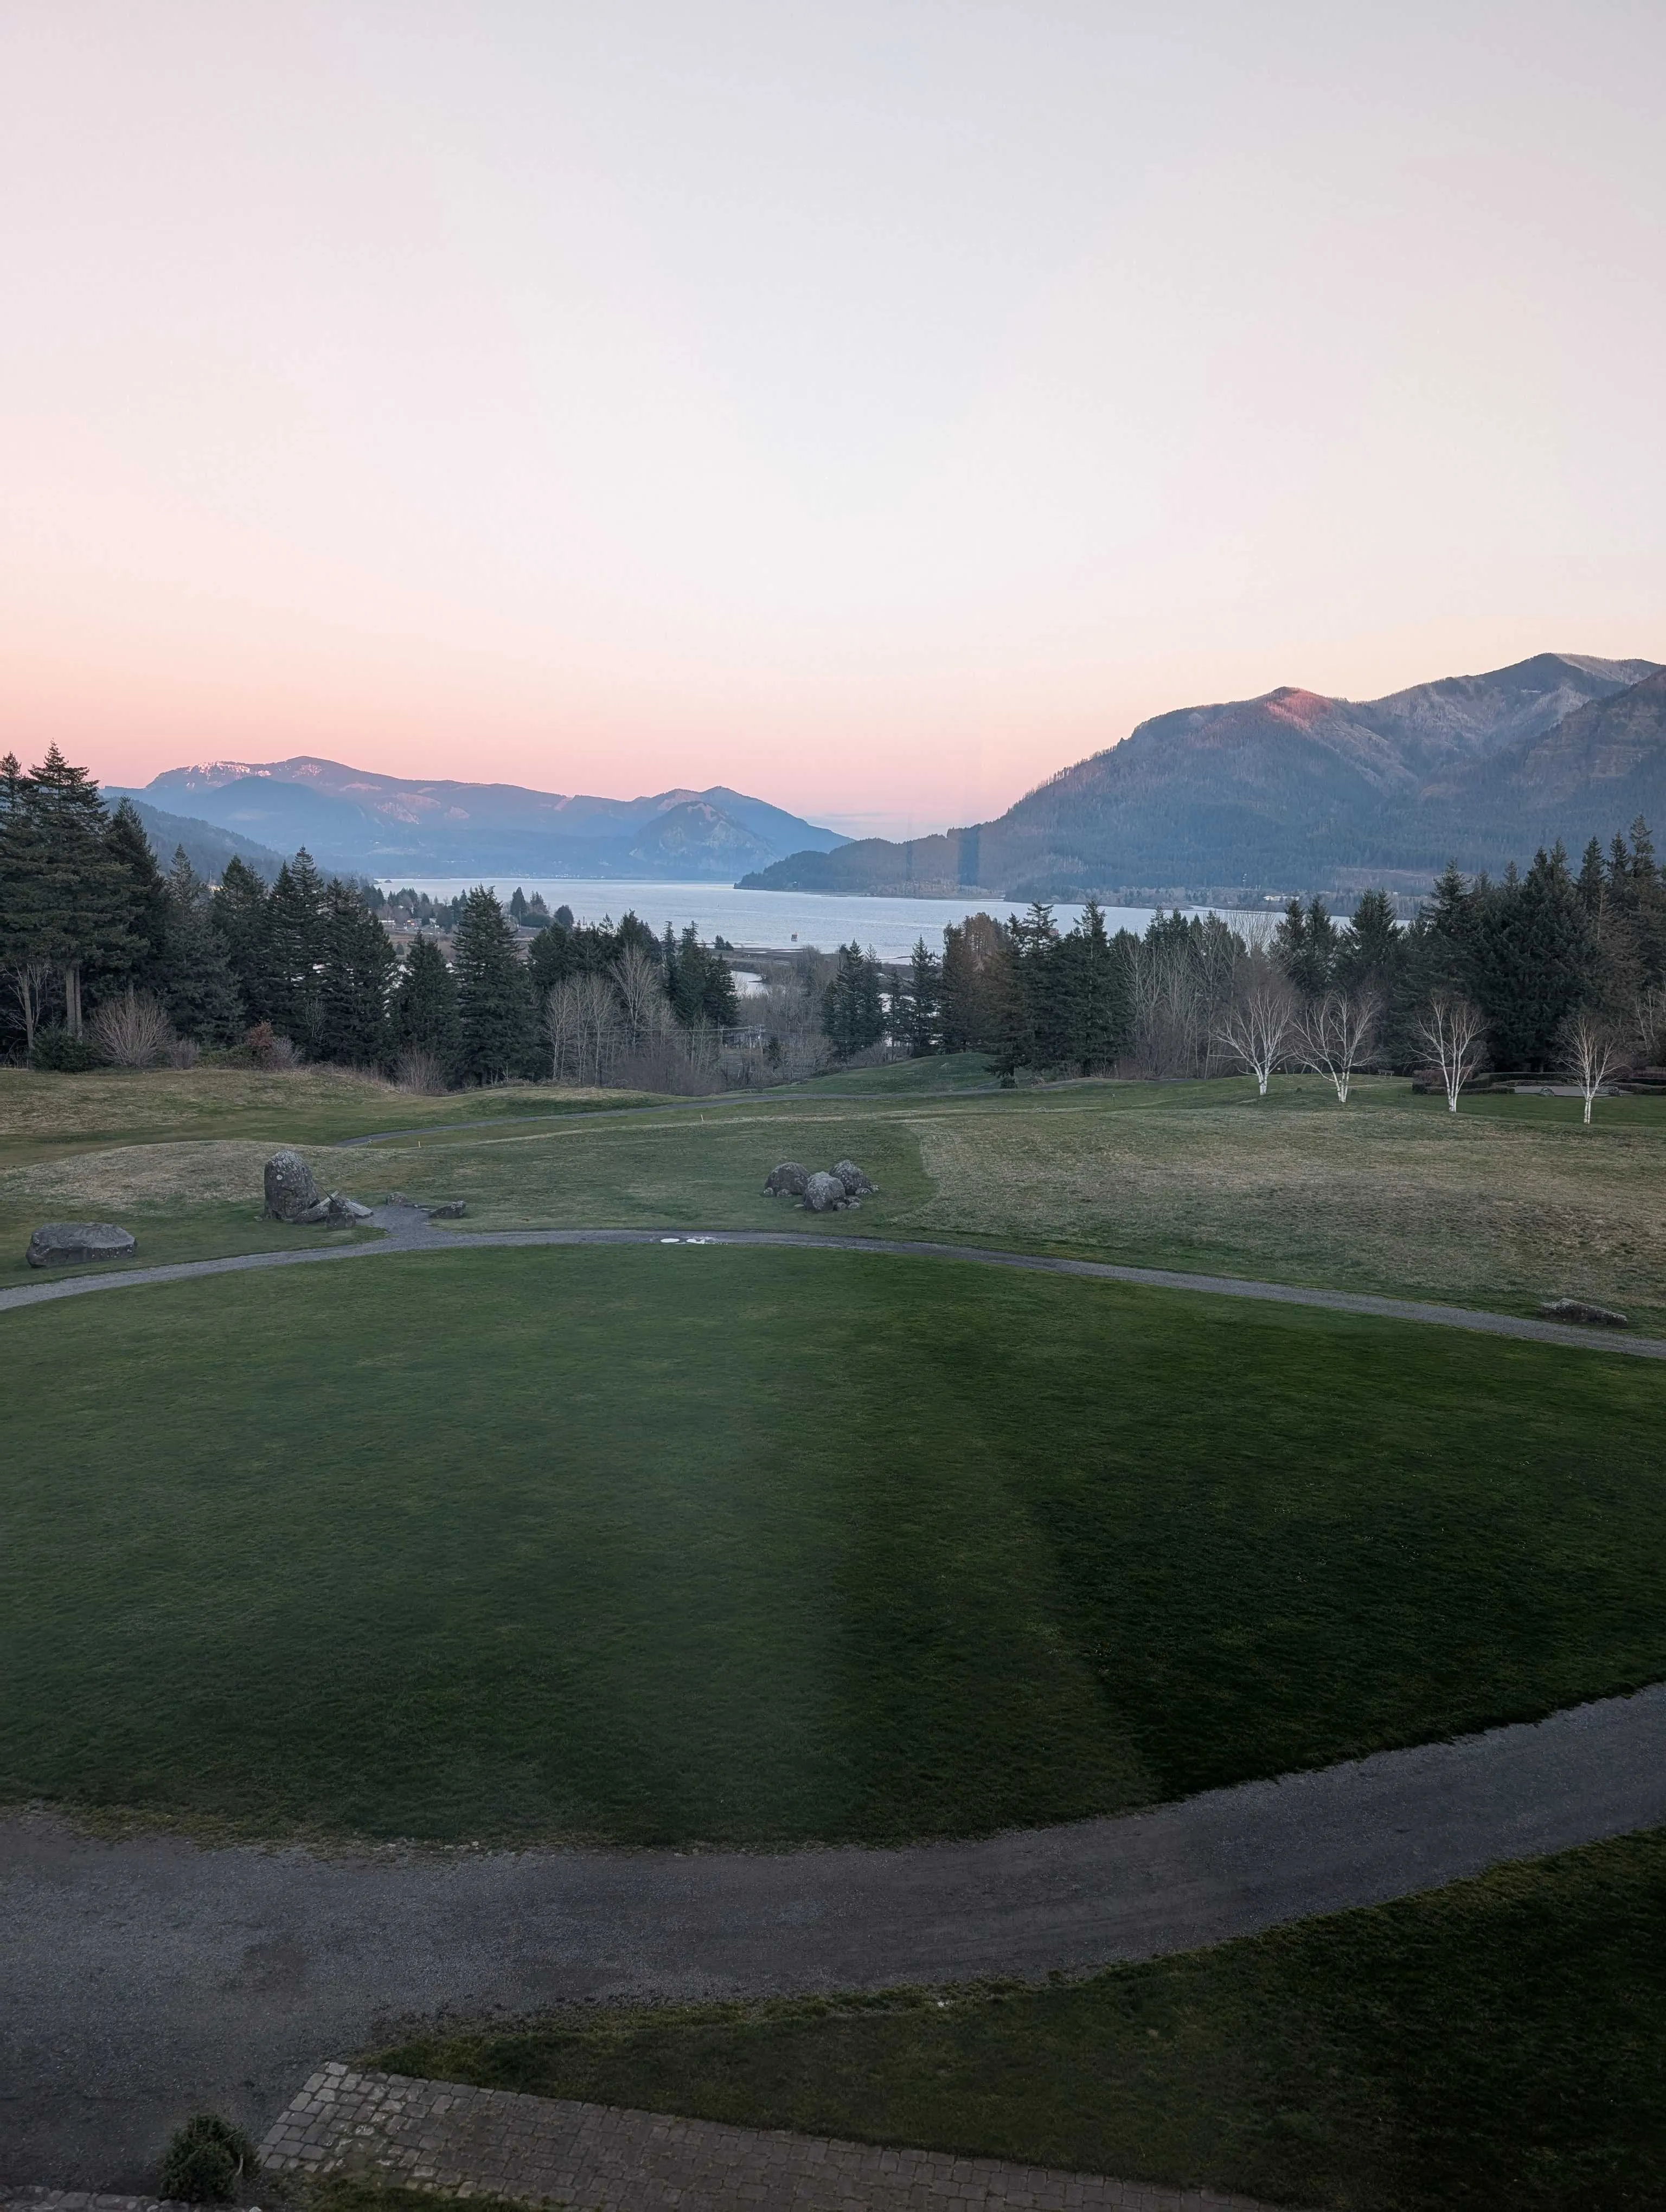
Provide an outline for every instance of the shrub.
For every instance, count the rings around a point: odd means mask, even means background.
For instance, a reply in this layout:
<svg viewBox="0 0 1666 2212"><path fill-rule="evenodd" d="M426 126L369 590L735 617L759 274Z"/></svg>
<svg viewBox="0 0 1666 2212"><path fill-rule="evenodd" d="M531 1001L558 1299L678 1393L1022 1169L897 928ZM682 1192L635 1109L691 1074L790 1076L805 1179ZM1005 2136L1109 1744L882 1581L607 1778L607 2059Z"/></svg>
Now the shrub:
<svg viewBox="0 0 1666 2212"><path fill-rule="evenodd" d="M93 1017L90 1026L93 1041L104 1060L117 1066L141 1068L155 1066L173 1042L172 1026L161 1006L152 995L137 994L131 985L124 994L100 1006Z"/></svg>
<svg viewBox="0 0 1666 2212"><path fill-rule="evenodd" d="M201 1048L194 1038L174 1036L169 1043L165 1053L167 1065L173 1069L188 1069L195 1067L201 1059Z"/></svg>
<svg viewBox="0 0 1666 2212"><path fill-rule="evenodd" d="M422 1046L410 1046L401 1053L395 1066L393 1078L396 1086L401 1090L427 1095L441 1094L448 1088L443 1066L437 1054Z"/></svg>
<svg viewBox="0 0 1666 2212"><path fill-rule="evenodd" d="M94 1066L97 1059L90 1042L84 1037L72 1037L62 1025L54 1025L37 1031L30 1064L35 1069L59 1073L85 1073Z"/></svg>
<svg viewBox="0 0 1666 2212"><path fill-rule="evenodd" d="M264 1021L247 1030L243 1046L257 1066L267 1072L283 1072L293 1069L300 1065L300 1054L291 1040L275 1032L271 1024Z"/></svg>
<svg viewBox="0 0 1666 2212"><path fill-rule="evenodd" d="M215 2113L194 2116L176 2131L170 2142L161 2167L159 2188L162 2198L196 2203L226 2203L233 2198L239 2179L255 2165L255 2147L246 2133Z"/></svg>

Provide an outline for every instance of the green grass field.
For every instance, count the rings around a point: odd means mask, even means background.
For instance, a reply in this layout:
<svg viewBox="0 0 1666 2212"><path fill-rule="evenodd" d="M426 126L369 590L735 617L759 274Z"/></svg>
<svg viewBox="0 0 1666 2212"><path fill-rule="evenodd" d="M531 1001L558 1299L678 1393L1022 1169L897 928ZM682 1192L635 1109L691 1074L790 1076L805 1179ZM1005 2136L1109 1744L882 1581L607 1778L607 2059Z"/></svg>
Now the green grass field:
<svg viewBox="0 0 1666 2212"><path fill-rule="evenodd" d="M70 1078L0 1072L0 1279L19 1279L28 1229L46 1218L118 1218L137 1231L147 1258L258 1248L272 1233L259 1224L261 1162L279 1142L301 1144L322 1182L374 1200L394 1186L426 1198L463 1196L481 1225L816 1225L763 1199L763 1176L784 1156L818 1165L849 1152L883 1185L858 1218L864 1232L999 1243L1146 1264L1421 1297L1519 1312L1566 1294L1621 1307L1639 1328L1666 1334L1666 1103L1654 1098L1603 1101L1587 1131L1575 1100L1479 1097L1455 1117L1402 1082L1368 1081L1347 1109L1316 1079L1278 1078L1266 1102L1245 1082L1082 1085L988 1094L982 1063L970 1056L863 1071L778 1091L672 1106L528 1085L425 1100L326 1069L268 1077L210 1072ZM389 1144L331 1148L377 1129L404 1132Z"/></svg>
<svg viewBox="0 0 1666 2212"><path fill-rule="evenodd" d="M1505 1869L1434 1893L1049 1988L969 1988L635 2013L591 2008L519 2030L424 2035L375 2055L389 2070L743 2124L997 2156L1128 2178L1243 2191L1274 2203L1370 2212L1615 2212L1666 2203L1666 2070L1660 2061L1666 2005L1666 1834L1654 1833Z"/></svg>
<svg viewBox="0 0 1666 2212"><path fill-rule="evenodd" d="M33 1409L0 1497L0 1793L245 1827L455 1839L567 1834L635 1841L895 1838L1063 1820L1549 1710L1666 1674L1666 1494L1657 1451L1666 1373L1613 1355L903 1258L684 1247L454 1252L111 1293L0 1316L7 1366Z"/></svg>

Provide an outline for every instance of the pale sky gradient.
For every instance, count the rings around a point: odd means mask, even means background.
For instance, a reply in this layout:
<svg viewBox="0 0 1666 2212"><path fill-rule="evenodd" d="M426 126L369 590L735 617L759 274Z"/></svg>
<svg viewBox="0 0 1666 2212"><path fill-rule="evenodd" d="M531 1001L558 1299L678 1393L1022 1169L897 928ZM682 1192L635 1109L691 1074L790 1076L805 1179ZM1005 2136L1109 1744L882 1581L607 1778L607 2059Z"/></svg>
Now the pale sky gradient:
<svg viewBox="0 0 1666 2212"><path fill-rule="evenodd" d="M0 742L35 758L52 738L114 782L191 760L320 752L367 767L626 793L723 781L847 828L903 832L985 815L1152 711L1296 683L1359 696L1550 648L1666 659L1666 6L1659 0L1372 6L1041 0L0 0Z"/></svg>

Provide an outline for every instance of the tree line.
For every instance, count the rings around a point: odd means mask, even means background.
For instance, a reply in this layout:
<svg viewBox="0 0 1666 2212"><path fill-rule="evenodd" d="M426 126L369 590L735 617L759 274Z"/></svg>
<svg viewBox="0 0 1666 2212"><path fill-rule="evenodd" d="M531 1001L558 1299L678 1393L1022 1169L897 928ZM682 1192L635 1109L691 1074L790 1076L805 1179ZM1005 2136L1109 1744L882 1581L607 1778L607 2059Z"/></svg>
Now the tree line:
<svg viewBox="0 0 1666 2212"><path fill-rule="evenodd" d="M847 948L825 1027L842 1057L884 1036L909 1054L983 1050L999 1073L1196 1075L1249 1067L1262 1084L1280 1067L1304 1066L1329 1073L1344 1098L1354 1072L1365 1066L1469 1079L1483 1064L1523 1073L1568 1073L1576 1081L1654 1061L1666 1026L1666 881L1641 818L1605 849L1593 839L1576 873L1561 846L1539 851L1528 868L1469 880L1449 866L1414 920L1402 928L1385 891L1366 890L1346 921L1334 917L1321 897L1292 902L1274 925L1263 917L1157 914L1142 933L1108 932L1102 909L1091 899L1071 930L1061 932L1046 902L1001 921L981 913L946 929L940 956L919 940L909 964L889 977L881 1015L860 994L857 948Z"/></svg>
<svg viewBox="0 0 1666 2212"><path fill-rule="evenodd" d="M690 927L658 938L631 914L618 924L575 925L570 911L515 892L509 915L484 885L446 902L325 878L303 848L281 868L271 886L236 857L213 888L198 878L181 849L164 874L131 804L106 807L95 781L53 748L30 773L9 754L0 770L0 1052L47 1069L193 1061L205 1050L231 1050L271 1066L307 1060L393 1073L423 1088L555 1073L611 1079L631 1053L672 1063L714 1054L739 1017L727 963ZM419 925L401 959L380 921L383 912ZM522 957L519 921L538 926ZM450 933L449 961L436 933Z"/></svg>

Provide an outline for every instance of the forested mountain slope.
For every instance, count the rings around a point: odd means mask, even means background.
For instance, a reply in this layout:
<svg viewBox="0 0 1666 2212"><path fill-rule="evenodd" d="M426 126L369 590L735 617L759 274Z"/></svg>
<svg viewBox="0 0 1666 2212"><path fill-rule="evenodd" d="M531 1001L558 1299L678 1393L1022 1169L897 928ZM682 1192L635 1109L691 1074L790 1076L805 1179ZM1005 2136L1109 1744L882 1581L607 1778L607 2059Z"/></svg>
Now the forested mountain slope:
<svg viewBox="0 0 1666 2212"><path fill-rule="evenodd" d="M927 894L976 887L1008 898L1134 891L1202 894L1346 888L1362 877L1426 876L1450 856L1467 867L1497 866L1519 848L1526 821L1574 841L1608 832L1640 810L1633 797L1658 788L1663 769L1662 678L1654 662L1547 653L1485 675L1443 679L1363 703L1283 687L1256 699L1180 709L1141 723L1125 741L1061 772L994 821L905 844L867 839L824 854L800 854L747 879L761 887Z"/></svg>

